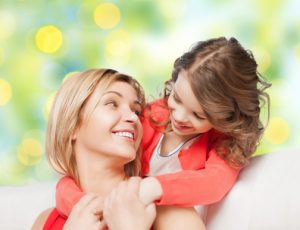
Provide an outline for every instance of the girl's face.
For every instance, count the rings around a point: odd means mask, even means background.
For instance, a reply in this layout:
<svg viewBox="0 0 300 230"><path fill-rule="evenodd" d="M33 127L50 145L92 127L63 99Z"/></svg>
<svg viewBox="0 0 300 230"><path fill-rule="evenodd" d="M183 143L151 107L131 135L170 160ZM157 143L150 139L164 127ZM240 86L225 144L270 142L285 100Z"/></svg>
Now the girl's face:
<svg viewBox="0 0 300 230"><path fill-rule="evenodd" d="M187 78L187 74L185 71L181 71L179 74L177 79L173 86L173 88L168 99L168 106L171 110L170 119L172 128L175 133L180 136L187 136L191 137L209 131L213 126L207 119L204 113L202 108L194 94Z"/></svg>
<svg viewBox="0 0 300 230"><path fill-rule="evenodd" d="M135 89L127 83L119 81L112 83L103 93L95 109L88 118L83 117L83 123L77 130L74 137L79 150L85 150L82 152L101 154L107 158L115 157L124 159L124 164L132 160L136 157L136 153L141 141L142 133L142 126L139 118L142 108L137 96Z"/></svg>

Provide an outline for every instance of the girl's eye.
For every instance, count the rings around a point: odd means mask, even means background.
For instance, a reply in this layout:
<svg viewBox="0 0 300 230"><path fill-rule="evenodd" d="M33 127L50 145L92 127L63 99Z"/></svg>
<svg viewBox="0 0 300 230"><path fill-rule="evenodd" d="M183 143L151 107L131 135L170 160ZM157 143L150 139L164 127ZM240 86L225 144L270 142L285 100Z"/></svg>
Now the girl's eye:
<svg viewBox="0 0 300 230"><path fill-rule="evenodd" d="M180 101L176 96L174 92L173 94L173 98L175 102L180 103Z"/></svg>
<svg viewBox="0 0 300 230"><path fill-rule="evenodd" d="M194 116L199 120L205 120L205 118L204 117L200 117L197 113L194 112Z"/></svg>

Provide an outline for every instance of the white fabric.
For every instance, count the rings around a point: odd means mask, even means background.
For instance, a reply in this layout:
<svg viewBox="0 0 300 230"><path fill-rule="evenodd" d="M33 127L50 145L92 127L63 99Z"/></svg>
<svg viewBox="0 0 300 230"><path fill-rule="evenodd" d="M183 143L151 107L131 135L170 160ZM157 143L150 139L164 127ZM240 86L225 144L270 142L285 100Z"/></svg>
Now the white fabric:
<svg viewBox="0 0 300 230"><path fill-rule="evenodd" d="M234 187L223 201L209 207L207 215L207 230L287 230L300 230L300 150L287 150L285 151L259 156L252 159L251 164L242 171L238 180Z"/></svg>
<svg viewBox="0 0 300 230"><path fill-rule="evenodd" d="M43 183L24 186L0 186L0 230L29 230L40 213L45 210L51 207L55 207L55 183L54 182L50 183Z"/></svg>
<svg viewBox="0 0 300 230"><path fill-rule="evenodd" d="M180 163L177 154L178 156L179 151L183 145L185 143L181 143L176 149L165 156L160 156L161 150L161 145L164 138L164 134L163 133L158 143L150 160L150 169L148 175L149 176L161 175L163 174L180 171L181 169Z"/></svg>
<svg viewBox="0 0 300 230"><path fill-rule="evenodd" d="M162 135L151 157L150 162L150 167L149 171L148 176L156 176L169 173L174 173L182 170L178 155L181 149L186 149L190 147L199 137L199 136L192 138L181 143L173 150L167 154L165 155L161 155L161 147L165 134L162 134Z"/></svg>
<svg viewBox="0 0 300 230"><path fill-rule="evenodd" d="M242 171L237 183L223 201L217 204L209 206L207 212L207 230L296 230L300 230L300 150L296 151L286 151L255 157L249 166ZM34 221L41 212L46 209L54 206L55 202L54 198L55 182L50 183L30 185L21 187L4 186L0 186L0 230L26 230L30 229Z"/></svg>

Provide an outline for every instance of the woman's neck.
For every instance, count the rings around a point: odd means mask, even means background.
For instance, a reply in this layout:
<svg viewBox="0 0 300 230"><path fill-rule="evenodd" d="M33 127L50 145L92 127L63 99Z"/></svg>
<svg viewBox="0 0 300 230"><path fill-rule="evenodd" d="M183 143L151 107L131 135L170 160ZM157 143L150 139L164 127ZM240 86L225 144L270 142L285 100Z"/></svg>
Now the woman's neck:
<svg viewBox="0 0 300 230"><path fill-rule="evenodd" d="M106 171L108 172L101 171L103 172L95 173L96 172L80 173L79 179L80 177L80 183L81 189L85 192L96 193L102 196L105 196L110 193L112 189L116 187L119 183L125 179L125 174L123 173L119 173L111 171Z"/></svg>
<svg viewBox="0 0 300 230"><path fill-rule="evenodd" d="M115 158L109 157L100 157L100 154L95 153L91 153L81 152L81 154L77 154L76 158L79 177L81 189L85 192L96 193L102 196L105 196L122 181L126 178L124 170L124 164L117 161L120 160Z"/></svg>

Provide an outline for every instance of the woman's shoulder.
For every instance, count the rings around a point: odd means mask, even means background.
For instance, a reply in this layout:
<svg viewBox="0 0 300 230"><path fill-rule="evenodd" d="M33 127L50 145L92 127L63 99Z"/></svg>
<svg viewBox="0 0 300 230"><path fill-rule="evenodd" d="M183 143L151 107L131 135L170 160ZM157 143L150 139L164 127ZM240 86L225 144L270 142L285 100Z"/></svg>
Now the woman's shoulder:
<svg viewBox="0 0 300 230"><path fill-rule="evenodd" d="M43 227L46 221L50 214L53 210L55 208L50 208L46 210L39 214L39 215L35 221L31 230L39 230L43 229Z"/></svg>

